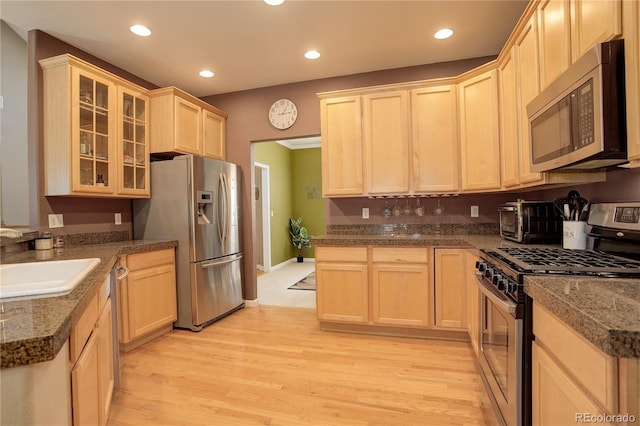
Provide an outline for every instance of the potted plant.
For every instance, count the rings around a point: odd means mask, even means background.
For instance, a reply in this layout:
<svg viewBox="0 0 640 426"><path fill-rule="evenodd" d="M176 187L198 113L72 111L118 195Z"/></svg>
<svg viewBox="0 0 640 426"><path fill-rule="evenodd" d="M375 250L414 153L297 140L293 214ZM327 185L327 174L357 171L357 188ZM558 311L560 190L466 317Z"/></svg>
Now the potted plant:
<svg viewBox="0 0 640 426"><path fill-rule="evenodd" d="M306 228L302 224L302 217L296 219L290 218L290 234L292 243L297 251L297 262L303 262L302 249L311 247L310 241L310 237Z"/></svg>

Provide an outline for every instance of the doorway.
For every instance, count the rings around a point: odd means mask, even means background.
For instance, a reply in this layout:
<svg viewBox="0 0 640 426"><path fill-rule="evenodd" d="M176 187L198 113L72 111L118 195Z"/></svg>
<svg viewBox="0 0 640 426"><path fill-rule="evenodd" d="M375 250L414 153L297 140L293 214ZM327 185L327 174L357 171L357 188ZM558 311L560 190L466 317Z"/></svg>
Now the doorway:
<svg viewBox="0 0 640 426"><path fill-rule="evenodd" d="M255 249L256 267L258 271L265 273L270 272L271 268L271 254L270 203L269 165L256 162L254 166L255 179L254 198L256 217L256 232Z"/></svg>
<svg viewBox="0 0 640 426"><path fill-rule="evenodd" d="M255 235L254 242L255 266L259 273L273 271L295 259L295 252L289 236L289 218L303 217L303 223L311 235L319 235L324 233L324 202L321 196L321 170L320 137L287 140L261 141L252 142L253 174L254 224ZM313 248L304 250L303 256L309 260L313 258Z"/></svg>

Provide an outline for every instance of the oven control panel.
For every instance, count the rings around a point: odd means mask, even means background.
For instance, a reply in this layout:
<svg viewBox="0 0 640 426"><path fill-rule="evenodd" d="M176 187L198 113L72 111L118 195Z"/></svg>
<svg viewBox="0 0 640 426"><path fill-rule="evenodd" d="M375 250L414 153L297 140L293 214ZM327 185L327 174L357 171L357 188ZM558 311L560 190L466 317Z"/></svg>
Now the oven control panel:
<svg viewBox="0 0 640 426"><path fill-rule="evenodd" d="M614 217L614 222L617 223L636 224L640 223L640 207L636 206L630 206L626 207L616 207Z"/></svg>
<svg viewBox="0 0 640 426"><path fill-rule="evenodd" d="M595 203L591 205L589 212L588 224L591 225L604 228L610 228L615 231L624 231L626 230L640 232L640 202L627 202L625 203Z"/></svg>

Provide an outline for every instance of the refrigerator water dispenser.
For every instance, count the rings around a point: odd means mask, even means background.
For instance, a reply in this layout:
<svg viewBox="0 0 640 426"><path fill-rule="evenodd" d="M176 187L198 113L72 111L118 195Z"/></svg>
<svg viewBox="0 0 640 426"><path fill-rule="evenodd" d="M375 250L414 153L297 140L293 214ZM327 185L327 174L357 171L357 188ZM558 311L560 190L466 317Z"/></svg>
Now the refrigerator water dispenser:
<svg viewBox="0 0 640 426"><path fill-rule="evenodd" d="M198 225L204 225L211 224L213 216L213 191L197 191L197 205Z"/></svg>

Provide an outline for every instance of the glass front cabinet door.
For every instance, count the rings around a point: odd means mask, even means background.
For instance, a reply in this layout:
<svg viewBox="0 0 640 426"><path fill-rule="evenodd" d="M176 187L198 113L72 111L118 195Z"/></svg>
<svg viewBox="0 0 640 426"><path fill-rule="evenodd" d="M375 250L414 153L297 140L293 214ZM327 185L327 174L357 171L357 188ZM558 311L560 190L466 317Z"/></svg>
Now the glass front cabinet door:
<svg viewBox="0 0 640 426"><path fill-rule="evenodd" d="M115 115L115 84L99 76L74 68L72 72L71 142L72 140L71 153L72 191L110 194L114 192L115 185L114 166L115 158L113 154L114 127L112 123Z"/></svg>
<svg viewBox="0 0 640 426"><path fill-rule="evenodd" d="M148 98L141 92L120 87L118 92L119 112L118 145L118 158L119 162L118 193L134 196L149 196L149 156L147 138L148 140Z"/></svg>
<svg viewBox="0 0 640 426"><path fill-rule="evenodd" d="M147 146L148 104L144 89L75 57L65 54L40 61L43 71L45 195L98 196L131 198L149 197L148 150Z"/></svg>

